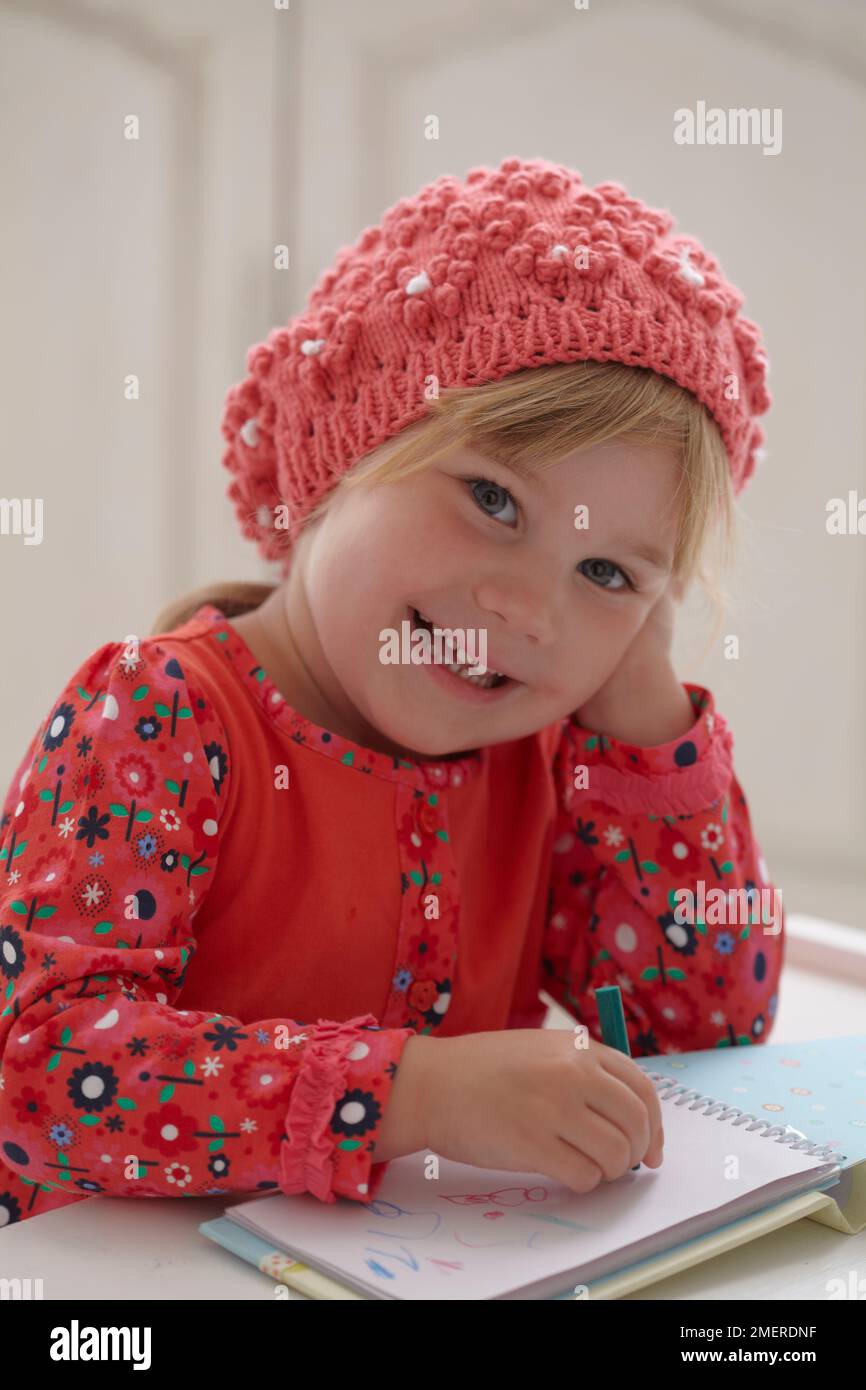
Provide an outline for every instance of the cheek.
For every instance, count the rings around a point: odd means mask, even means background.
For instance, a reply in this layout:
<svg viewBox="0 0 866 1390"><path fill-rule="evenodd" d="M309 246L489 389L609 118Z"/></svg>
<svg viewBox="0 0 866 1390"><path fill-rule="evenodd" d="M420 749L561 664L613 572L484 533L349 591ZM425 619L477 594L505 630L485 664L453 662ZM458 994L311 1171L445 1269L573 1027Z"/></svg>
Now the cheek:
<svg viewBox="0 0 866 1390"><path fill-rule="evenodd" d="M604 680L617 665L641 626L642 612L634 605L615 607L597 600L588 594L574 620L575 640L569 647L569 663L571 670L585 677L590 670Z"/></svg>
<svg viewBox="0 0 866 1390"><path fill-rule="evenodd" d="M329 665L347 689L354 688L361 673L377 666L380 647L379 633L386 628L398 625L408 571L405 566L395 571L391 569L391 556L367 538L361 542L356 536L354 544L331 548L321 558L309 576L308 601L318 640Z"/></svg>
<svg viewBox="0 0 866 1390"><path fill-rule="evenodd" d="M320 576L322 582L343 595L347 601L361 608L384 602L390 608L401 598L428 556L435 551L429 542L428 529L412 508L410 496L401 492L397 484L390 493L386 484L366 495L359 488L328 535Z"/></svg>

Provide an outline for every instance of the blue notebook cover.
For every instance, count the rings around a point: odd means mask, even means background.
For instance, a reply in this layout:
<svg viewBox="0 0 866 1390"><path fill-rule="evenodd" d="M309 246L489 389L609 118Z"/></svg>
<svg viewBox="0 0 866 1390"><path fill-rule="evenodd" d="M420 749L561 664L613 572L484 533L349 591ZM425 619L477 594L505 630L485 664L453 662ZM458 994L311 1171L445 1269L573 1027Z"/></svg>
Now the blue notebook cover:
<svg viewBox="0 0 866 1390"><path fill-rule="evenodd" d="M749 1047L715 1049L634 1059L646 1073L668 1076L688 1090L734 1106L772 1124L787 1126L816 1143L829 1146L835 1162L845 1169L866 1158L866 1034L796 1043L763 1044Z"/></svg>
<svg viewBox="0 0 866 1390"><path fill-rule="evenodd" d="M274 1247L224 1216L200 1223L199 1230L208 1238L260 1269L260 1261L274 1254Z"/></svg>

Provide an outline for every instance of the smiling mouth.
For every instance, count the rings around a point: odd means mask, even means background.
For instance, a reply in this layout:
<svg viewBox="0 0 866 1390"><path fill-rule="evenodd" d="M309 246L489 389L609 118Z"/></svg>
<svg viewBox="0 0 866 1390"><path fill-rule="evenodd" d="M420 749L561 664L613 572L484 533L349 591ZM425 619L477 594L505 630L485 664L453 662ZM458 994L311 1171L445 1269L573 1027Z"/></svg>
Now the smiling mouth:
<svg viewBox="0 0 866 1390"><path fill-rule="evenodd" d="M489 669L483 674L471 674L473 667L468 663L442 662L443 667L457 677L473 687L486 690L517 684L513 679L499 672ZM410 608L413 628L424 629L432 635L435 627L434 623L420 614L416 608Z"/></svg>

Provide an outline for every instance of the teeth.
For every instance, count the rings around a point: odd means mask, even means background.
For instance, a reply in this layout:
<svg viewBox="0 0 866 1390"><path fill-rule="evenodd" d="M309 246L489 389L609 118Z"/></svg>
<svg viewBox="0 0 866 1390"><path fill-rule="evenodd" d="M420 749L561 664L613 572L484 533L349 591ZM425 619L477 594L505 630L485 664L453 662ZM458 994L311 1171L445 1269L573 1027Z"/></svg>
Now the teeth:
<svg viewBox="0 0 866 1390"><path fill-rule="evenodd" d="M488 668L484 673L475 672L474 668L464 664L451 663L447 663L447 668L453 673L467 678L478 679L483 679L488 676L493 677L505 678L503 673Z"/></svg>
<svg viewBox="0 0 866 1390"><path fill-rule="evenodd" d="M454 673L463 679L482 688L493 688L497 680L498 673L488 672L482 675L472 675L469 667L459 667Z"/></svg>
<svg viewBox="0 0 866 1390"><path fill-rule="evenodd" d="M488 667L486 672L482 675L470 675L471 668L464 663L444 663L452 673L475 683L483 681L488 677L498 677L502 679L508 679L505 674ZM418 610L415 611L419 619L431 628L435 627L434 622Z"/></svg>

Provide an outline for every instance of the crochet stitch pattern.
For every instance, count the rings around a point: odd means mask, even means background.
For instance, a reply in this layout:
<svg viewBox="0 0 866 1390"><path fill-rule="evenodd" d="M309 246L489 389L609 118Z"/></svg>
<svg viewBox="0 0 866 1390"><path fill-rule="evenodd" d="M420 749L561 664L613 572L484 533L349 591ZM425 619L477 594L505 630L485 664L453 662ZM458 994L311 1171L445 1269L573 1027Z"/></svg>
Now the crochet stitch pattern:
<svg viewBox="0 0 866 1390"><path fill-rule="evenodd" d="M755 418L768 410L767 361L757 325L739 313L744 297L724 276L717 260L693 237L676 233L672 214L646 206L615 181L586 187L579 172L546 160L510 157L495 170L479 165L462 180L447 174L391 207L350 246L343 246L315 284L303 311L247 351L247 377L228 391L223 415L224 465L233 476L227 490L246 537L255 541L265 560L284 559L306 516L354 462L427 413L430 379L440 388L496 381L527 367L584 360L611 361L650 368L692 392L715 418L727 449L736 496L754 473L765 435ZM274 507L288 507L288 529L274 527Z"/></svg>

